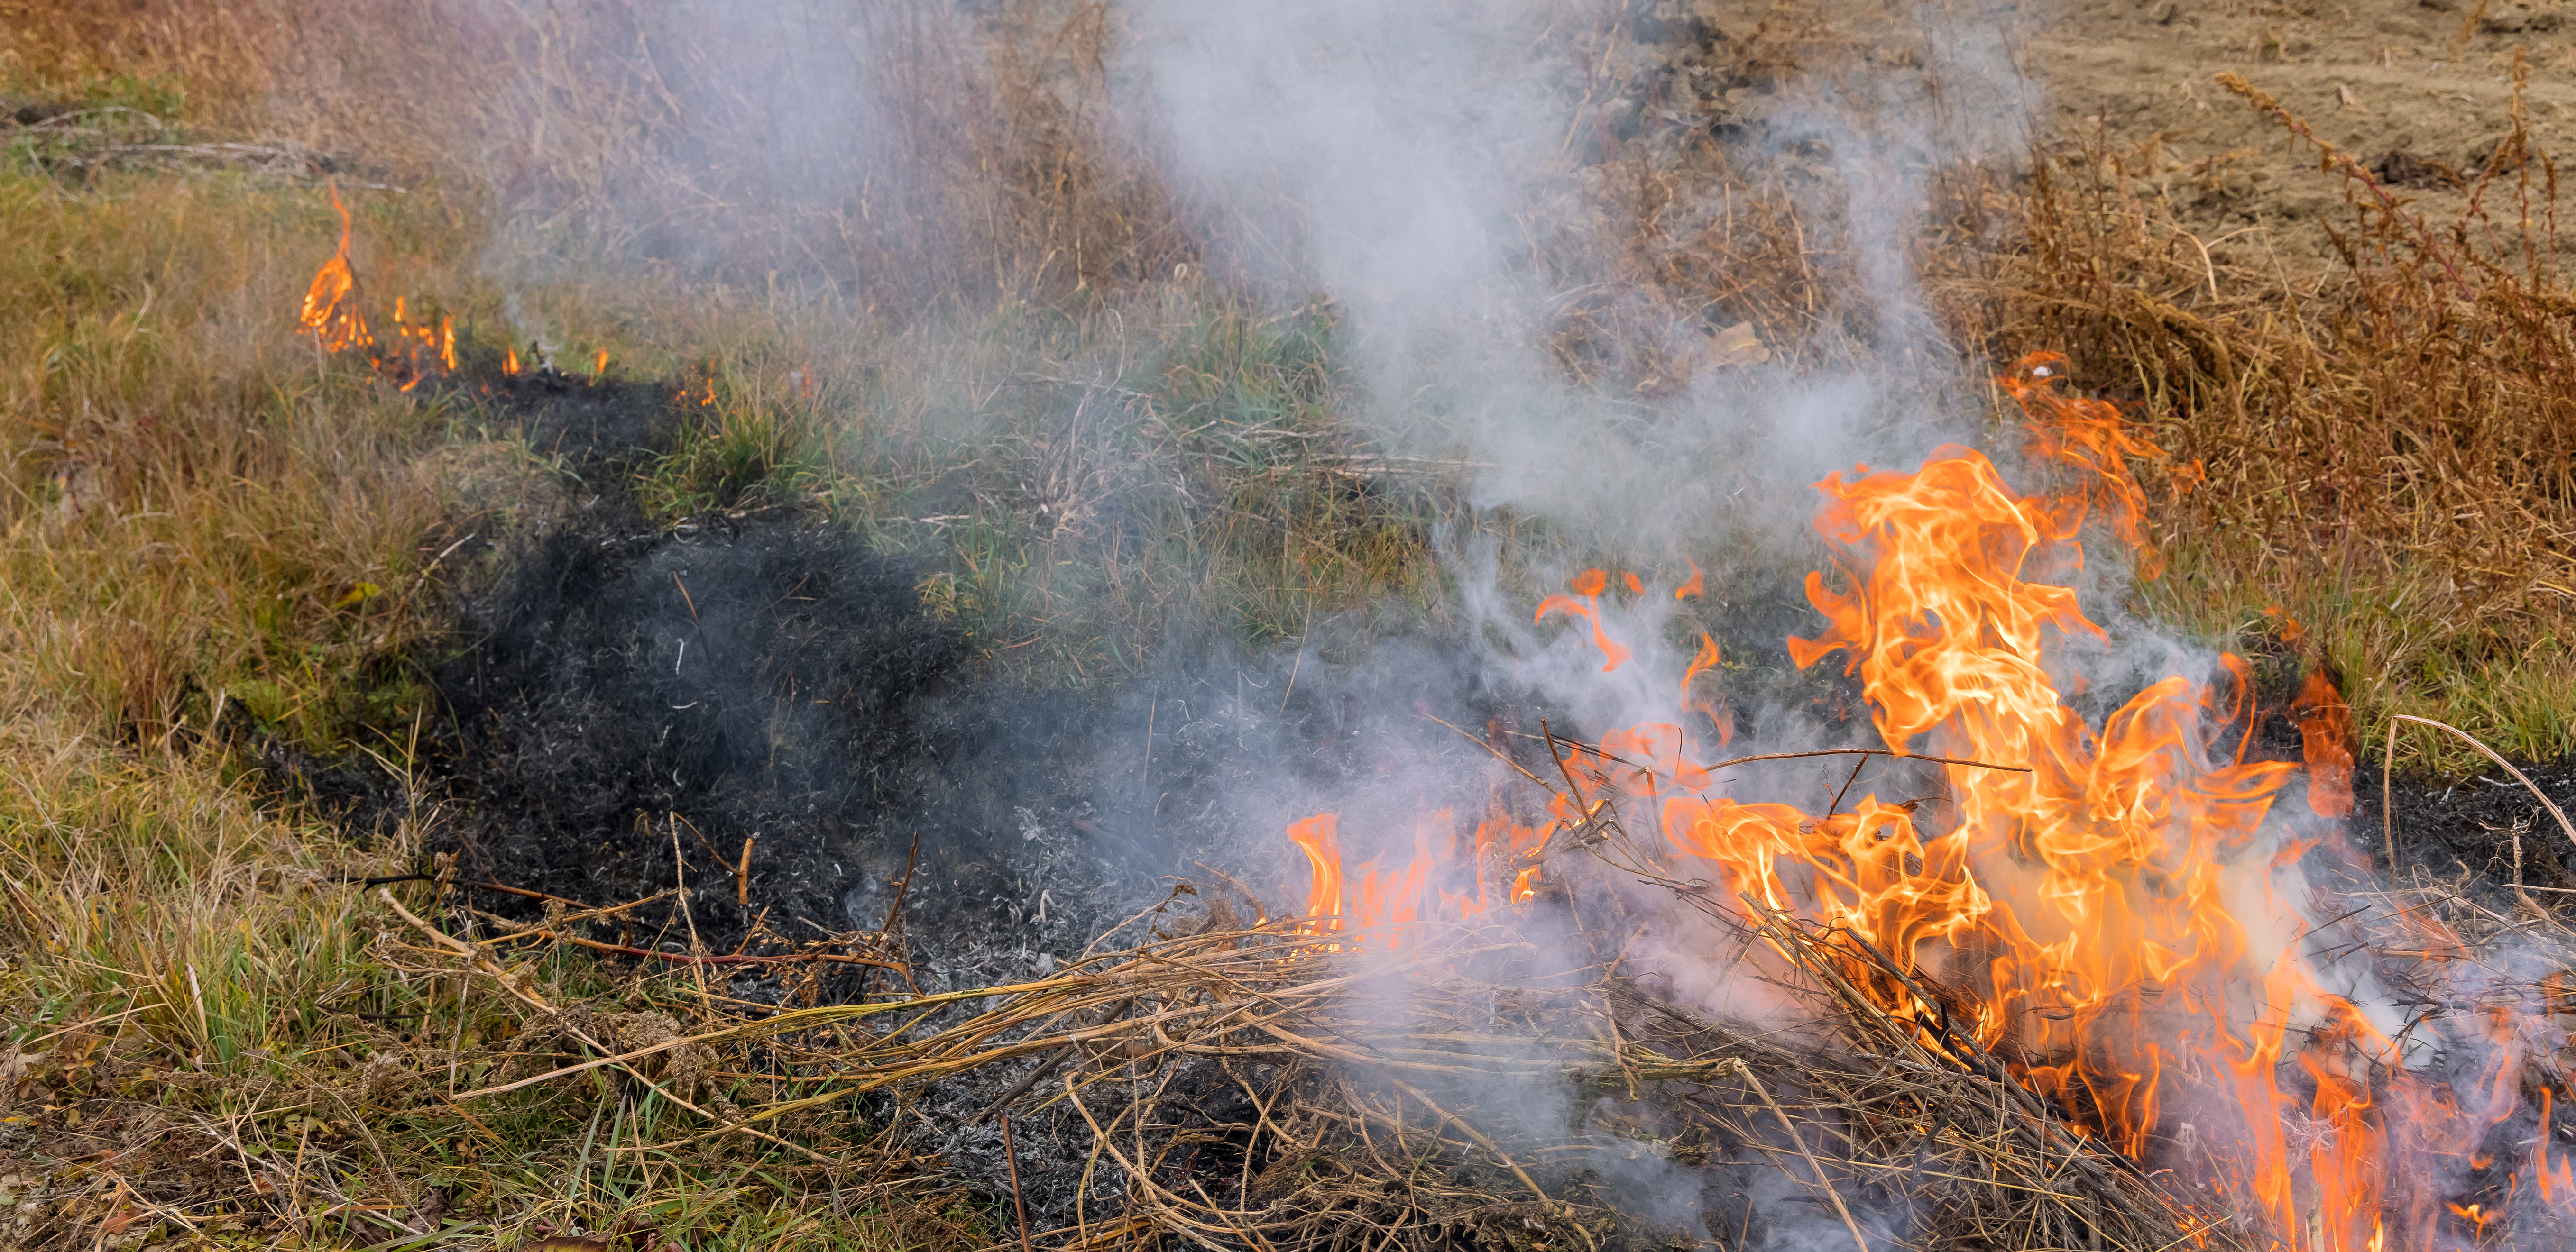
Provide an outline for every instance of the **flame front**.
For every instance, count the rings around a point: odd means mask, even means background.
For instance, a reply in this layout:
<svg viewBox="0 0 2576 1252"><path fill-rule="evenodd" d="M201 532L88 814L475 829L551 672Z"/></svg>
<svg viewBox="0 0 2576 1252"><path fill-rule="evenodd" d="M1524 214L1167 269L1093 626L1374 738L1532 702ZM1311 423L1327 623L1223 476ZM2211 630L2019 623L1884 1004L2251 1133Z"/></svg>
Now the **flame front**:
<svg viewBox="0 0 2576 1252"><path fill-rule="evenodd" d="M1359 863L1355 878L1344 873L1338 836L1339 814L1324 813L1290 824L1286 833L1308 859L1311 877L1301 933L1322 934L1352 929L1373 932L1364 942L1394 950L1406 945L1408 925L1426 920L1463 920L1510 902L1526 901L1535 894L1540 874L1538 867L1515 865L1515 858L1537 851L1548 830L1519 824L1499 814L1477 823L1466 859L1462 865L1454 810L1442 809L1416 825L1409 857L1383 866L1374 861Z"/></svg>
<svg viewBox="0 0 2576 1252"><path fill-rule="evenodd" d="M2146 1162L2180 1124L2162 1105L2184 1087L2228 1117L2245 1156L2214 1179L2229 1207L2258 1214L2284 1247L2334 1252L2444 1246L2495 1227L2502 1197L2436 1204L2427 1186L2396 1187L2390 1172L2397 1158L2469 1160L2520 1098L2504 1024L2473 1109L2402 1064L2400 1045L2328 987L2301 948L2307 925L2273 885L2309 844L2266 851L2257 838L2297 764L2244 760L2253 711L2251 667L2227 656L2230 693L2174 676L2147 686L2092 728L2069 704L2045 662L2049 637L2104 636L2063 583L2083 565L2077 531L2098 521L2137 553L2140 573L2154 575L2129 458L2162 459L2104 403L2059 395L2064 359L2043 353L1999 381L2028 418L2031 454L2077 479L2054 495L2020 496L1981 452L1944 447L1912 473L1856 471L1827 478L1818 528L1852 572L1845 590L1812 573L1805 590L1826 628L1787 645L1801 668L1839 653L1871 705L1877 734L1893 754L1945 758L1939 830L1918 823L1916 805L1868 796L1818 812L1707 795L1712 780L1680 723L1636 725L1573 755L1551 829L1510 829L1511 848L1537 847L1611 803L1655 814L1673 852L1717 869L1709 897L1729 907L1802 917L1840 936L1848 979L1938 1051L1982 1051L2122 1154ZM1413 857L1393 872L1362 864L1356 892L1343 879L1333 818L1290 829L1316 868L1307 924L1316 931L1391 926L1432 914L1421 885L1451 863L1455 840L1445 811L1415 830ZM2296 705L2314 816L2340 819L2352 810L2351 712L2322 673L2311 673ZM1632 657L1601 621L1608 576L1594 569L1539 609L1584 619L1609 671ZM1732 719L1692 689L1718 652L1706 635L1680 686L1679 705L1726 742ZM1478 897L1439 896L1447 916L1469 916L1497 902L1482 891L1484 851L1503 840L1478 828ZM2547 1151L2546 1113L2534 1188L2549 1202L2573 1189ZM2229 724L2246 726L2232 755L2215 748ZM2427 939L2427 952L2460 951L2457 937ZM1702 590L1697 565L1675 598ZM1508 896L1529 898L1534 869ZM2284 1091L2285 1070L2308 1092Z"/></svg>

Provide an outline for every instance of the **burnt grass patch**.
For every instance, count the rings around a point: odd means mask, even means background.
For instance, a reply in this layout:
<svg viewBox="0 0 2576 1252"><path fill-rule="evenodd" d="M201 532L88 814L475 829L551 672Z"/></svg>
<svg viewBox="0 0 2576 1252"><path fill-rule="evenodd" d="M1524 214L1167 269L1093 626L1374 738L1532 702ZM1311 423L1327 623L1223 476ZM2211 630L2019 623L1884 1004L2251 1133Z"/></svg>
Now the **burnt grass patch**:
<svg viewBox="0 0 2576 1252"><path fill-rule="evenodd" d="M1530 725L1554 712L1526 694L1490 689L1463 656L1401 652L1366 675L1310 679L1275 708L1248 709L1205 676L1231 667L1281 687L1276 667L1182 647L1160 669L1094 692L1036 689L980 672L970 640L920 607L925 565L880 552L852 530L784 507L714 512L657 526L627 490L683 417L667 384L597 382L545 372L483 381L487 402L570 481L569 505L505 544L494 576L456 595L457 648L431 667L444 718L431 761L438 849L457 855L460 875L604 906L691 883L692 909L639 912L638 946L736 948L758 927L790 940L885 926L901 890L904 928L928 990L1028 975L1078 951L1110 921L1152 903L1199 860L1247 874L1257 890L1280 891L1293 874L1273 814L1246 803L1286 778L1318 789L1383 773L1389 742L1473 751L1402 715L1408 704L1472 724ZM2463 782L2400 777L2392 787L2400 861L2509 894L2516 831L2527 885L2576 890L2576 853L2528 793L2500 773ZM270 750L269 768L358 828L380 828L400 806L372 772ZM2286 712L2296 658L2260 654L2252 759L2298 759L2298 728ZM1756 721L1865 718L1856 685L1828 672L1788 677L1815 699L1742 708ZM2378 760L2363 747L2348 842L2377 859L2382 846ZM2576 760L2524 767L2562 806L2576 801ZM507 915L531 911L526 899L477 892L473 903ZM765 995L757 977L737 980L736 994ZM1410 683L1425 699L1389 698Z"/></svg>
<svg viewBox="0 0 2576 1252"><path fill-rule="evenodd" d="M557 460L569 484L566 505L504 544L492 575L456 595L457 650L431 668L445 719L437 750L438 848L457 857L458 876L604 906L688 883L691 907L639 910L627 941L647 949L733 951L763 932L797 941L887 924L898 883L925 977L965 979L1018 972L1067 940L1078 949L1101 906L1152 891L1158 863L1084 833L1117 827L1089 799L1084 748L1118 712L1116 703L981 680L961 632L922 613L916 588L926 569L878 552L853 532L786 507L702 514L668 526L652 522L626 489L681 419L667 386L602 386L538 374L499 393L533 450ZM476 907L525 914L526 898L474 891ZM742 978L735 993L761 996L760 979ZM1036 920L1039 895L1058 906Z"/></svg>
<svg viewBox="0 0 2576 1252"><path fill-rule="evenodd" d="M1145 672L1087 690L1040 688L991 673L964 632L921 606L928 565L881 551L853 528L788 505L708 511L670 525L653 522L630 491L687 415L669 385L598 384L545 373L502 381L486 403L561 469L564 491L454 592L454 647L428 666L441 710L428 768L434 850L454 856L457 883L488 882L602 906L636 900L686 881L691 908L638 909L623 945L727 953L763 935L793 943L885 927L897 911L915 983L925 992L1007 981L1047 971L1187 879L1206 886L1216 865L1281 903L1304 866L1280 833L1294 800L1384 778L1391 758L1483 753L1415 712L1529 725L1551 712L1486 688L1463 650L1381 649L1355 673L1292 657L1242 658L1217 641L1171 641ZM468 888L473 906L510 917L535 914L527 898ZM779 987L753 974L732 980L736 996L769 999ZM306 793L353 789L342 771L313 771ZM799 995L848 996L862 980L854 972ZM344 812L388 812L385 799Z"/></svg>
<svg viewBox="0 0 2576 1252"><path fill-rule="evenodd" d="M927 992L1006 984L1045 975L1139 913L1170 904L1105 947L1190 928L1211 914L1218 866L1284 905L1292 867L1274 803L1287 779L1311 791L1381 774L1391 751L1482 754L1409 710L1452 701L1473 672L1458 658L1405 655L1363 679L1328 680L1319 664L1244 662L1254 701L1207 679L1233 660L1205 646L1103 691L1042 690L988 674L958 627L924 613L919 587L929 568L879 551L851 529L786 507L710 512L667 525L653 523L628 490L679 419L668 389L543 378L515 382L498 397L532 447L561 464L567 493L455 593L456 647L430 668L442 713L429 764L433 850L451 858L457 898L486 913L531 920L543 911L528 897L476 887L485 882L599 906L641 899L686 881L691 903L638 908L618 944L667 952L759 950L856 931L897 930L912 986ZM1044 1077L1044 1056L872 1094L851 1110L863 1125L891 1131L989 1198L1013 1194L992 1105ZM1021 1196L1040 1227L1118 1209L1124 1185L1085 1170L1089 1128L1061 1107L1017 1126ZM817 980L734 965L719 989L742 1001L829 1002L894 988L887 974L831 965ZM1244 1125L1254 1106L1221 1065L1193 1061L1171 1080L1210 1127ZM1239 1174L1265 1162L1226 1158L1228 1131L1204 1164ZM1258 1075L1265 1087L1315 1079L1282 1073ZM1176 898L1180 877L1206 894ZM1477 715L1523 711L1504 700Z"/></svg>
<svg viewBox="0 0 2576 1252"><path fill-rule="evenodd" d="M927 566L879 551L851 528L781 505L655 523L628 490L681 418L669 387L534 375L490 383L489 408L561 468L565 494L454 592L455 646L427 667L441 710L423 762L433 850L452 857L459 899L486 913L532 919L542 911L526 897L474 887L489 882L600 906L641 899L686 881L691 906L637 909L623 945L710 953L888 927L896 913L913 984L925 992L1000 985L1048 973L1125 918L1170 898L1174 877L1216 886L1198 862L1230 870L1283 906L1297 868L1263 799L1282 783L1386 797L1386 765L1428 752L1482 752L1410 713L1429 711L1470 726L1566 725L1562 710L1486 686L1467 656L1394 647L1365 674L1319 672L1277 697L1288 674L1201 648L1103 691L1039 690L984 672L971 639L921 608ZM2511 837L2521 830L2525 882L2576 889L2563 836L2509 778L2450 784L2400 779L2393 788L2402 858L2509 900ZM1047 1076L1045 1056L864 1097L850 1110L996 1201L1012 1195L993 1106ZM1090 1129L1058 1105L1017 1124L1021 1196L1041 1229L1119 1208L1121 1184L1085 1174ZM1234 1074L1191 1060L1167 1077L1212 1137L1188 1168L1226 1189L1298 1162L1246 1153L1230 1130L1258 1114ZM371 769L272 752L269 767L363 835L406 804ZM741 1001L843 1000L866 992L870 975L842 966L816 984L758 971L725 977L720 989ZM2300 741L2285 709L2294 666L2268 666L2249 759L2296 759ZM1866 719L1851 683L1807 675L1806 708L1744 707L1753 721ZM2361 852L2379 848L2380 778L2365 750L2348 837ZM1267 1069L1244 1077L1281 1099L1324 1075ZM1258 711L1206 677L1232 665L1257 679ZM2576 762L2529 772L2556 798L2576 801ZM1145 924L1181 930L1207 911L1202 897ZM1550 1172L1548 1190L1617 1191L1608 1181ZM1392 807L1404 822L1447 799L1415 795ZM1554 766L1526 741L1508 745L1532 771Z"/></svg>
<svg viewBox="0 0 2576 1252"><path fill-rule="evenodd" d="M2557 912L2576 907L2576 848L2532 793L2499 768L2460 781L2398 773L2384 791L2375 752L2356 770L2356 810L2349 823L2349 840L2376 861L2385 859L2385 813L2393 813L2399 868L2420 867L2441 879L2468 879L2468 893L2495 908L2511 907L2518 838L2521 882L2540 891L2534 901ZM2517 762L2517 767L2562 810L2576 813L2576 757L2552 762Z"/></svg>

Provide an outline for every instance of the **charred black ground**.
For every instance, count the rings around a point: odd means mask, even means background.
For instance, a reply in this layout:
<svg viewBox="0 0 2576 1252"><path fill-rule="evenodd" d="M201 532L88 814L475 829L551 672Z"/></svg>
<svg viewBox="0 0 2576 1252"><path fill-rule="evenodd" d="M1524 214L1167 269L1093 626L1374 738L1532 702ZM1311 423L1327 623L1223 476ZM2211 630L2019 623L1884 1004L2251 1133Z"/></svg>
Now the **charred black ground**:
<svg viewBox="0 0 2576 1252"><path fill-rule="evenodd" d="M496 883L600 906L638 899L687 880L692 907L640 910L633 946L714 952L886 926L900 894L907 960L922 991L1000 984L1048 971L1139 910L1169 899L1173 877L1215 886L1199 861L1238 872L1281 905L1297 877L1265 795L1383 786L1387 760L1483 750L1407 709L1478 727L1530 727L1559 712L1524 694L1496 691L1464 656L1396 645L1365 674L1311 675L1299 692L1277 670L1200 651L1166 669L1090 694L1034 689L989 676L958 629L921 610L922 567L882 552L849 527L787 507L712 513L658 525L628 490L680 419L667 385L587 382L546 373L481 383L487 414L561 467L556 489L456 592L454 647L430 668L443 713L426 765L435 849L455 855L458 883ZM2393 787L2401 859L2507 899L2516 830L2528 885L2576 888L2565 841L2527 793L2502 776L2453 785L2402 779ZM1047 1063L1041 1058L869 1098L857 1112L996 1197L1008 1194L998 1125L985 1110ZM1277 1098L1330 1075L1266 1071L1239 1076L1194 1060L1164 1077L1213 1132L1183 1172L1238 1190L1302 1163L1274 1154L1247 1159L1228 1132L1254 1115L1239 1077ZM1090 1131L1060 1108L1017 1128L1023 1198L1042 1227L1116 1210L1119 1183L1083 1180ZM331 768L279 751L271 767L363 833L411 802L372 782L380 771ZM2249 759L2297 759L2299 735L2286 710L2299 667L2290 655L2261 657ZM1749 731L1785 719L1843 723L1868 716L1852 682L1770 675L1804 694L1737 709ZM1749 1238L1767 1224L1749 1203L1770 1168L1718 1154L1705 1223ZM2365 853L2380 848L2380 778L2364 752L2349 842ZM1860 786L1938 788L1909 765L1880 762ZM528 898L466 886L464 899L488 913L532 914ZM2528 771L2555 797L2576 802L2576 762ZM726 988L747 1000L780 996L782 983L749 973ZM1258 706L1206 676L1231 667L1263 692ZM1496 739L1533 771L1554 765L1530 739ZM842 999L862 989L851 970L801 994ZM1185 900L1145 925L1189 926L1206 908ZM1792 610L1775 604L1742 610L1774 636ZM1611 1187L1570 1173L1547 1178L1551 1193ZM2324 871L2362 885L2353 861ZM1488 1213L1461 1223L1513 1229Z"/></svg>
<svg viewBox="0 0 2576 1252"><path fill-rule="evenodd" d="M1258 891L1282 891L1297 867L1282 859L1277 814L1246 801L1291 781L1326 787L1370 777L1398 743L1419 751L1476 751L1402 711L1409 705L1473 726L1530 727L1551 711L1526 693L1496 691L1463 657L1397 647L1367 675L1321 678L1258 710L1209 673L1251 674L1257 695L1281 686L1276 668L1200 652L1118 687L1079 694L989 678L956 628L924 614L916 588L928 570L881 552L850 528L785 507L704 514L669 526L648 519L628 488L682 418L671 385L586 381L543 371L473 384L487 417L560 466L560 499L494 548L485 573L457 594L455 648L431 667L444 716L430 766L437 839L470 877L601 905L639 898L686 879L699 888L690 914L658 913L643 941L724 951L742 944L754 923L794 940L883 925L899 886L917 954L940 983L1022 974L1081 949L1110 918L1149 905L1201 859L1249 873ZM2518 829L2526 884L2576 889L2567 842L2526 791L2498 773L2460 784L2401 778L2392 789L2401 861L2505 890ZM405 805L371 768L336 769L275 747L265 755L276 777L361 831L378 830ZM2260 654L2252 759L2297 759L2300 740L2285 710L2298 661ZM1747 724L1784 718L1841 722L1867 716L1855 684L1808 675L1805 699L1738 708ZM2350 842L2367 853L2381 849L2380 777L2363 751ZM2525 769L2563 803L2576 800L2576 761ZM1791 610L1776 604L1739 609L1757 631L1777 635ZM525 901L478 895L477 904L509 913ZM734 881L749 841L748 887Z"/></svg>
<svg viewBox="0 0 2576 1252"><path fill-rule="evenodd" d="M700 943L719 952L737 948L764 914L769 931L801 939L882 925L918 834L922 857L906 892L908 918L933 957L1012 938L1038 952L1091 923L1092 908L1151 888L1153 866L1090 854L1074 821L1100 827L1081 782L1085 761L1065 758L1111 710L1077 698L979 682L960 634L918 610L919 568L879 554L855 534L788 509L705 515L664 527L645 517L624 486L672 425L669 387L595 385L542 375L510 386L501 407L522 421L529 444L566 464L564 502L498 552L492 577L458 598L461 647L434 670L447 715L440 773L451 813L440 830L469 877L604 905L649 895L685 878L698 888L689 914L656 911L640 945ZM1064 903L1042 925L1033 919L1040 892Z"/></svg>
<svg viewBox="0 0 2576 1252"><path fill-rule="evenodd" d="M456 595L456 647L431 668L444 713L434 759L435 837L469 878L601 905L641 898L685 879L697 889L689 914L650 909L634 943L732 949L759 927L790 942L885 925L900 892L905 929L924 989L1020 977L1080 951L1109 923L1165 896L1170 875L1210 881L1194 860L1242 873L1256 891L1285 893L1292 867L1272 799L1377 775L1395 746L1414 756L1480 752L1411 710L1434 708L1455 720L1533 722L1548 710L1490 691L1462 655L1393 648L1364 675L1227 655L1214 647L1179 648L1164 667L1091 692L1039 689L989 675L958 630L921 610L922 566L883 553L850 527L788 507L707 513L666 526L647 518L627 488L683 417L666 385L599 384L543 373L486 387L491 418L561 466L559 499L523 510L528 521ZM477 892L478 908L525 912L525 899ZM747 887L734 879L748 841Z"/></svg>

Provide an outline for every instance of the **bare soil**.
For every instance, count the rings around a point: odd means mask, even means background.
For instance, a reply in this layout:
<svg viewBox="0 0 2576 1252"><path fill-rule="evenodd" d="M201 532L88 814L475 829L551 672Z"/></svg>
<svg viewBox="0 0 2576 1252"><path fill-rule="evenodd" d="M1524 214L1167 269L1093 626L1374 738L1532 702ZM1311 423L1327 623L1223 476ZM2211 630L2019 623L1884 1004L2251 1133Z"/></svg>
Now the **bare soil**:
<svg viewBox="0 0 2576 1252"><path fill-rule="evenodd" d="M2564 0L2293 0L2288 4L2216 0L2031 0L2020 6L2026 70L2045 87L2041 137L2064 149L2092 140L2117 156L2222 269L2232 259L2300 278L2331 263L2336 253L2324 227L2349 225L2343 181L2319 171L2316 154L2217 84L2220 73L2240 74L2379 176L2431 222L2450 223L2469 206L2457 183L2483 169L2509 127L2516 48L2529 65L2523 108L2536 147L2554 156L2576 123L2576 24ZM2507 226L2519 219L2510 180L2490 192L2482 211ZM2535 204L2547 172L2533 171Z"/></svg>

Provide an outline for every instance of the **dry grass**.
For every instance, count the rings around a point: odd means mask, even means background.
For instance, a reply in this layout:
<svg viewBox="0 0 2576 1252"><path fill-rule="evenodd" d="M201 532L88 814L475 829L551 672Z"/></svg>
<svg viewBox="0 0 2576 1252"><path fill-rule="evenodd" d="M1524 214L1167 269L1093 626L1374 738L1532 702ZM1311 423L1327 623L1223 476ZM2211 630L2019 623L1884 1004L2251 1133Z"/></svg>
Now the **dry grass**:
<svg viewBox="0 0 2576 1252"><path fill-rule="evenodd" d="M930 0L860 7L851 18L807 7L745 20L728 8L684 3L551 5L512 0L349 4L342 0L131 1L104 5L13 4L0 11L0 63L31 84L150 82L187 100L190 116L211 129L276 136L406 181L428 178L445 198L508 204L501 230L558 264L667 264L698 280L774 284L781 270L859 310L982 307L987 292L1066 296L1163 273L1190 255L1157 186L1108 124L1104 56L1114 31L1105 0L1057 4L1012 0L980 20L1012 37L988 44L977 24Z"/></svg>
<svg viewBox="0 0 2576 1252"><path fill-rule="evenodd" d="M1170 638L1295 639L1339 614L1366 632L1401 628L1437 605L1433 523L1468 522L1436 467L1393 463L1352 431L1329 311L1261 309L1198 274L1196 246L1108 110L1105 61L1118 33L1104 2L1005 4L979 29L934 4L865 6L859 23L762 31L674 5L0 3L0 71L13 98L146 111L16 136L0 181L0 340L20 349L1 375L0 870L10 894L0 1001L20 1008L10 1115L118 1145L218 1142L231 1173L83 1167L46 1184L45 1238L163 1229L240 1242L366 1243L454 1220L478 1238L568 1218L696 1231L691 1247L990 1245L1011 1228L814 1109L914 1065L998 1065L1037 1016L1156 996L1204 1029L1074 1069L1121 1101L1092 1111L1121 1152L1157 1110L1132 1075L1225 1036L1242 985L1295 996L1357 959L1279 960L1281 936L1212 933L1030 988L949 1032L796 1054L813 1071L754 1081L747 1051L720 1093L795 1145L755 1140L624 1085L610 1100L567 1080L472 1108L421 1102L421 1074L479 1063L497 1074L586 1046L524 997L464 967L335 880L394 867L420 837L420 812L361 850L255 790L218 728L407 768L414 653L435 628L436 556L538 470L463 414L392 394L289 335L289 310L335 231L316 174L399 189L357 193L362 282L447 302L485 342L541 343L572 368L603 350L621 375L705 380L716 400L637 487L662 516L779 501L826 512L942 567L921 592L1017 674L1084 683L1139 669ZM2321 286L2210 264L2105 153L2076 167L2045 153L2030 184L1971 169L1934 179L1930 315L1971 352L2065 351L2209 481L2158 505L2171 570L2142 603L2216 642L2271 631L2280 604L2346 677L2365 719L2427 711L2523 755L2566 751L2576 669L2561 641L2576 578L2564 433L2576 388L2548 225L2552 170L2511 147L2485 172L2486 218L2421 230L2357 183L2349 265ZM1651 404L1685 384L1717 329L1746 321L1793 363L1862 364L1873 294L1833 215L1717 144L1624 133L1594 116L1567 141L1585 171L1558 207L1608 224L1543 260L1557 277L1616 275L1563 306L1550 339L1567 378ZM1249 1201L1141 1193L1108 1242L1260 1222L1276 1238L1429 1240L1427 1218L1383 1207L1407 1161L1432 1162L1434 1200L1573 1233L1601 1216L1495 1182L1508 1155L1399 1085L1335 1088L1312 1062L1374 1037L1319 998L1298 1041L1247 1041L1301 1093L1278 1125L1333 1161L1256 1210ZM1634 1004L1636 1034L1584 1052L1586 1082L1655 1072L1727 1093L1699 1130L1777 1153L1772 1112L1709 1067L1743 1059L1766 1076L1819 1059L1653 1015ZM542 947L523 955L549 1004L721 1026L691 980L616 974ZM1817 70L1864 47L1785 8L1700 77L1722 94ZM1994 1187L1954 1202L1965 1232L2068 1242L2101 1219ZM1974 1074L1892 1086L1864 1048L1845 1101L1992 1098ZM1839 1184L1887 1163L1791 1099ZM728 82L809 83L835 82L811 116L724 90ZM1584 1019L1588 982L1530 1010L1532 1032ZM804 1208L838 1185L857 1221L816 1222ZM1393 1123L1394 1159L1352 1149L1349 1134ZM2020 1160L1967 1130L1940 1151ZM855 146L834 112L872 122Z"/></svg>
<svg viewBox="0 0 2576 1252"><path fill-rule="evenodd" d="M100 731L158 749L179 733L204 734L227 695L261 723L313 746L338 741L359 721L402 719L402 654L421 634L417 606L428 545L450 504L436 416L321 362L278 323L273 310L291 306L312 262L310 206L233 184L137 180L112 197L69 194L44 178L0 178L14 230L0 257L0 282L10 294L0 332L24 351L0 387L8 427L4 612L11 672L21 693L45 692ZM436 230L388 213L388 235Z"/></svg>
<svg viewBox="0 0 2576 1252"><path fill-rule="evenodd" d="M2068 352L2174 454L2166 471L2191 466L2206 483L2169 476L2155 533L2178 565L2140 596L2153 612L2222 639L2279 632L2278 610L2300 623L2289 643L2335 668L2366 723L2411 710L2478 727L2480 735L2522 758L2556 758L2575 748L2576 655L2567 648L2576 580L2576 352L2556 230L2557 171L2519 124L2484 168L2466 171L2469 207L2457 221L2427 221L2401 188L2383 188L2348 157L2307 139L2306 125L2248 87L2241 106L2268 111L2344 185L2350 217L2333 223L2344 264L2324 276L2215 265L2205 245L2177 227L2135 169L2152 167L2156 154L2071 151L2041 164L2026 202L2027 240L1975 293L2001 349L2047 344ZM2435 764L2468 765L2445 750Z"/></svg>

